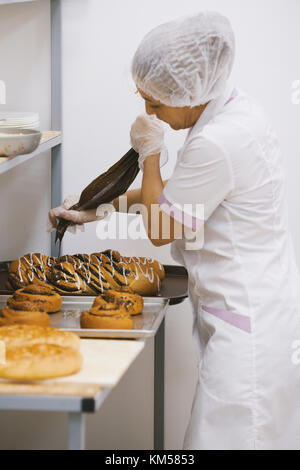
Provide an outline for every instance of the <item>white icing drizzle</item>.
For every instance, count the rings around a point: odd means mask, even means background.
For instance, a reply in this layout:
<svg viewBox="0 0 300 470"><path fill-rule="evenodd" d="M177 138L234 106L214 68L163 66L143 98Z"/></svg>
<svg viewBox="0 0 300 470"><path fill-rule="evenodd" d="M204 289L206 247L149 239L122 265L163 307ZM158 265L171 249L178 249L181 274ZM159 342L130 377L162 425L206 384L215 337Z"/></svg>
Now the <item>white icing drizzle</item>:
<svg viewBox="0 0 300 470"><path fill-rule="evenodd" d="M79 290L81 289L81 285L79 276L75 271L75 277L77 289Z"/></svg>
<svg viewBox="0 0 300 470"><path fill-rule="evenodd" d="M19 277L20 277L20 281L23 282L23 277L21 273L21 261L19 257L18 269Z"/></svg>
<svg viewBox="0 0 300 470"><path fill-rule="evenodd" d="M102 293L104 291L103 287L102 274L101 269L99 264L98 274L99 272L99 280L101 288Z"/></svg>
<svg viewBox="0 0 300 470"><path fill-rule="evenodd" d="M126 287L128 284L128 279L127 278L125 266L122 267L123 271L123 275L125 280Z"/></svg>
<svg viewBox="0 0 300 470"><path fill-rule="evenodd" d="M87 290L87 286L91 281L92 272L89 267L90 263L98 269L98 278L102 293L104 290L102 272L102 264L109 263L112 271L108 271L113 278L116 274L114 258L118 259L117 264L121 266L126 286L128 283L128 277L133 275L135 280L139 280L142 274L151 283L157 283L158 290L160 286L160 278L158 274L154 269L152 265L156 262L153 258L127 257L122 257L117 251L115 257L112 249L105 253L89 254L84 255L85 261L70 255L66 255L64 259L74 267L74 279L78 289L80 291L82 282L76 270L83 269L87 280L83 280L83 290ZM26 255L18 260L18 272L21 284L24 282L24 274L26 274L31 283L32 282L36 273L31 268L37 265L41 268L42 277L47 283L47 277L45 271L45 265L51 268L55 262L56 258L48 257L43 259L42 254L37 254L31 253ZM67 282L68 278L65 272L63 272L63 262L61 262L61 277ZM22 261L26 263L30 269L23 270ZM157 262L160 271L164 270L162 264ZM58 279L56 282L61 283L62 281Z"/></svg>

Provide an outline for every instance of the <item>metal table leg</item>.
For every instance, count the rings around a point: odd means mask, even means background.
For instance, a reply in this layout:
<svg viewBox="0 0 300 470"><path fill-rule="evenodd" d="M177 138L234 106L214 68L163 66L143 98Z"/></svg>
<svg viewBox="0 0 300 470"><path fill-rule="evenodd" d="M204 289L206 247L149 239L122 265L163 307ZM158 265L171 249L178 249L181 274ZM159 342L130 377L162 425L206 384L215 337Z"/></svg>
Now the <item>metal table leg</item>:
<svg viewBox="0 0 300 470"><path fill-rule="evenodd" d="M68 416L69 421L68 422L68 450L85 450L85 417L82 413L78 412L71 412Z"/></svg>
<svg viewBox="0 0 300 470"><path fill-rule="evenodd" d="M159 328L155 337L154 352L154 450L164 450L164 386L165 382L164 378L165 366L165 318L161 324L160 328Z"/></svg>

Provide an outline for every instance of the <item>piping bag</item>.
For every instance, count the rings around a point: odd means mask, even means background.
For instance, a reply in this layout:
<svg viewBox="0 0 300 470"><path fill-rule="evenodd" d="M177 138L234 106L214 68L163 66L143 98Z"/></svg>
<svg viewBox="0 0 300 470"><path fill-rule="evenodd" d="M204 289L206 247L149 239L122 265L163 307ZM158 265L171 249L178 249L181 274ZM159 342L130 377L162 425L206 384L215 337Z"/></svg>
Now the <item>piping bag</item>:
<svg viewBox="0 0 300 470"><path fill-rule="evenodd" d="M130 149L121 159L104 173L94 180L85 188L81 194L79 202L70 208L70 210L82 211L85 210L95 209L103 204L111 203L116 198L125 193L137 176L140 170L138 162L139 155L134 149ZM75 225L73 222L62 219L60 219L56 231L55 244L58 240L60 245L68 226Z"/></svg>

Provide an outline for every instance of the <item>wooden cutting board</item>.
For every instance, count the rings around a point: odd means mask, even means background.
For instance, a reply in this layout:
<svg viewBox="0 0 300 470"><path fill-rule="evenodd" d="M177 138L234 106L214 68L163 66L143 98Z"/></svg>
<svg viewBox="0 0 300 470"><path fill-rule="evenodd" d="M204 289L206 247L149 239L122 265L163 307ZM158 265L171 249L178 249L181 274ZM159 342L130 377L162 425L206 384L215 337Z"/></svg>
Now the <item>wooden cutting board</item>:
<svg viewBox="0 0 300 470"><path fill-rule="evenodd" d="M127 370L144 348L144 342L140 341L106 340L100 340L96 339L88 340L81 339L80 344L80 350L83 356L83 365L81 371L71 376L43 381L27 382L18 383L13 381L2 379L0 381L0 393L23 394L78 395L85 396L93 394L95 390L104 387L112 388L116 385Z"/></svg>

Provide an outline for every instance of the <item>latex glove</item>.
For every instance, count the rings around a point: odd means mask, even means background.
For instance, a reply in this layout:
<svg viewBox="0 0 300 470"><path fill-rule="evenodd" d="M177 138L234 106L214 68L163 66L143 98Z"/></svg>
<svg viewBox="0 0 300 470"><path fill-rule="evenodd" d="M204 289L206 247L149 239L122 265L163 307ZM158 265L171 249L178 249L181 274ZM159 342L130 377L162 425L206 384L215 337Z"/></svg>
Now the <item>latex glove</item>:
<svg viewBox="0 0 300 470"><path fill-rule="evenodd" d="M96 211L96 220L101 221L103 220L108 221L110 220L111 216L115 211L115 209L112 201L111 203L107 204L103 204L98 207Z"/></svg>
<svg viewBox="0 0 300 470"><path fill-rule="evenodd" d="M68 227L68 231L75 234L77 228L82 231L84 231L84 223L92 222L97 220L96 213L96 209L86 211L82 211L68 210L79 201L80 197L72 195L74 196L68 196L64 201L62 205L49 211L48 218L47 231L50 233L56 229L58 224L58 217L67 220L72 221L75 225Z"/></svg>
<svg viewBox="0 0 300 470"><path fill-rule="evenodd" d="M153 115L144 114L137 117L136 121L132 125L130 134L132 147L139 155L139 165L141 170L143 170L143 163L148 156L155 155L160 153L160 165L161 167L167 163L168 159L168 152L164 142L164 130L162 122Z"/></svg>

